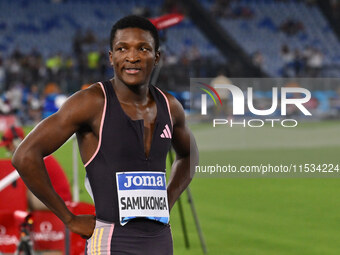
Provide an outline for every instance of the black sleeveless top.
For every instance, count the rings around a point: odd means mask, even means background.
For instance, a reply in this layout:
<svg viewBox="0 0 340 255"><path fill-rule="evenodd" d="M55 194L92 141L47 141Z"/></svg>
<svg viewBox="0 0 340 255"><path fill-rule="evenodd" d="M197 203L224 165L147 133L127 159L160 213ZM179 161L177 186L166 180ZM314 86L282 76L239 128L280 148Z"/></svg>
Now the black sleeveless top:
<svg viewBox="0 0 340 255"><path fill-rule="evenodd" d="M163 93L159 89L152 85L148 87L157 107L157 112L149 155L147 158L144 151L144 120L132 120L123 110L120 104L110 81L100 83L105 94L105 104L102 117L98 147L95 153L92 157L85 165L87 175L93 194L97 218L106 221L119 223L119 214L117 190L116 172L124 172L149 171L166 172L166 157L171 144L172 132L172 122L170 114L168 101Z"/></svg>

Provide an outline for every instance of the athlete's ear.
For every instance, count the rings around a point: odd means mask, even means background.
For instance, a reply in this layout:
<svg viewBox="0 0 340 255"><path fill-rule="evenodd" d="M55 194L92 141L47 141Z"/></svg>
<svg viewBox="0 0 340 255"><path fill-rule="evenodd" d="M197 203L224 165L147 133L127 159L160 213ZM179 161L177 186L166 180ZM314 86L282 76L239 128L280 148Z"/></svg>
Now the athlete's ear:
<svg viewBox="0 0 340 255"><path fill-rule="evenodd" d="M159 62L161 54L160 51L156 51L155 56L155 64L156 66Z"/></svg>
<svg viewBox="0 0 340 255"><path fill-rule="evenodd" d="M110 65L113 66L113 55L112 51L109 51L109 55Z"/></svg>

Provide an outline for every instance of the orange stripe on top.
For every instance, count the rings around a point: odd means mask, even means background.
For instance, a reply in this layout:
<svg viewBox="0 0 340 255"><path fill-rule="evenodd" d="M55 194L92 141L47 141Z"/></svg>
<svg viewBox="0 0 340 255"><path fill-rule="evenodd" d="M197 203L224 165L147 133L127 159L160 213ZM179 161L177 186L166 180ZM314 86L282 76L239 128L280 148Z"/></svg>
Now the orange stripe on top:
<svg viewBox="0 0 340 255"><path fill-rule="evenodd" d="M165 98L169 114L172 128L173 126L173 122L170 109L168 98L166 96L159 88L155 87L155 88L159 90L159 91L163 96Z"/></svg>
<svg viewBox="0 0 340 255"><path fill-rule="evenodd" d="M100 81L99 83L103 91L104 95L104 107L103 109L101 121L99 133L99 139L96 151L95 152L90 159L84 166L85 167L90 164L97 154L100 148L102 139L102 133L104 121L106 112L107 102L107 98L103 84Z"/></svg>

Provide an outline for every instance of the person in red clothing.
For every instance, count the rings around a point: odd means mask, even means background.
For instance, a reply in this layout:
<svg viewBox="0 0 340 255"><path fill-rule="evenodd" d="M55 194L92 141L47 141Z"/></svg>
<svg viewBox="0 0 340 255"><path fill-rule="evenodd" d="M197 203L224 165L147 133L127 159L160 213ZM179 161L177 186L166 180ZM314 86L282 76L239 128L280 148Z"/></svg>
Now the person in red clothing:
<svg viewBox="0 0 340 255"><path fill-rule="evenodd" d="M63 169L55 158L51 155L44 158L44 162L53 187L57 193L63 201L72 201L72 197L69 184L66 176ZM12 126L4 132L0 143L0 147L5 147L8 152L12 155L21 142L25 136L24 131L21 127L17 126ZM38 250L40 255L62 255L63 251L56 247L58 242L57 240L49 241L41 239L43 240L35 240L35 246ZM30 211L39 211L40 215L46 215L45 213L49 211L49 210L31 191L27 190L27 198L28 206ZM54 215L52 215L51 221L49 223L51 227L50 231L54 231L56 233L60 233L60 230L53 219ZM37 234L44 235L44 233L38 230ZM37 219L37 225L39 230L39 219Z"/></svg>
<svg viewBox="0 0 340 255"><path fill-rule="evenodd" d="M62 168L56 159L51 155L44 158L45 165L48 173L51 180L52 185L60 197L65 201L72 201L72 197L69 184L66 176ZM20 127L16 126L12 126L5 131L2 137L2 141L0 143L0 147L5 147L12 155L16 149L24 138L24 130ZM31 211L38 210L47 210L49 209L28 190L28 200L29 206Z"/></svg>

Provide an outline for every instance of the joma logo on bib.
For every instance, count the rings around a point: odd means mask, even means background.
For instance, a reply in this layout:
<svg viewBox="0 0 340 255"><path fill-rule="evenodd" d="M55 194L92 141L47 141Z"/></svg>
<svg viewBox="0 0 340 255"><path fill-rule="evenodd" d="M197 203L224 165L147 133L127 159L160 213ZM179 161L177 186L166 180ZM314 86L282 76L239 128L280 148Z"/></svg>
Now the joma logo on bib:
<svg viewBox="0 0 340 255"><path fill-rule="evenodd" d="M138 187L138 186L157 187L157 186L160 187L164 186L164 182L162 176L156 176L158 177L152 176L126 176L126 182L124 183L124 187L127 188L131 187L133 185Z"/></svg>
<svg viewBox="0 0 340 255"><path fill-rule="evenodd" d="M144 217L152 220L156 220L166 224L169 222L169 211L166 184L165 172L157 172L137 171L135 172L117 172L116 175L119 211L121 224L123 225L130 220L137 217Z"/></svg>

